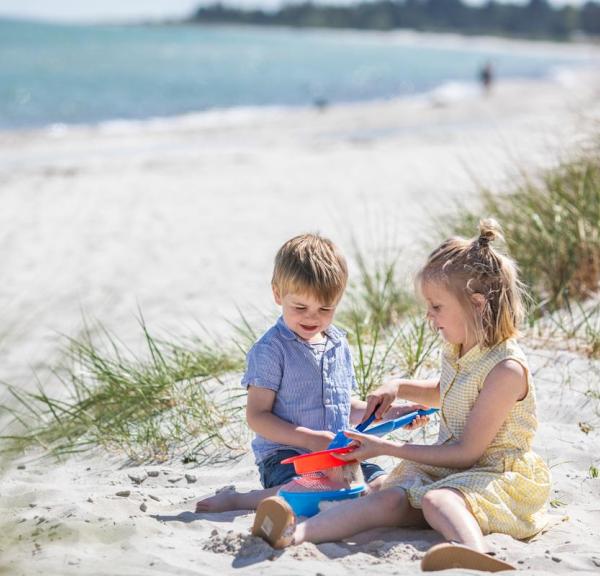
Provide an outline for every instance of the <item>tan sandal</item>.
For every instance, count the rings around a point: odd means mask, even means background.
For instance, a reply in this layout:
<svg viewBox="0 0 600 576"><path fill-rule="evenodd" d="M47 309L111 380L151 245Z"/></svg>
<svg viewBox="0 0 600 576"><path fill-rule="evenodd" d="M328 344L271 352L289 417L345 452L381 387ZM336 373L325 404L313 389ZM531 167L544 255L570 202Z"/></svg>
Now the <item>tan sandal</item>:
<svg viewBox="0 0 600 576"><path fill-rule="evenodd" d="M444 543L432 547L426 553L422 559L421 564L422 571L436 571L457 568L461 568L489 572L497 572L507 570L517 570L514 566L493 557L489 555L460 544L450 543Z"/></svg>
<svg viewBox="0 0 600 576"><path fill-rule="evenodd" d="M262 500L257 509L251 535L260 537L267 541L274 548L280 549L286 547L293 543L293 538L295 527L295 519L293 511L287 502L282 497L274 496Z"/></svg>

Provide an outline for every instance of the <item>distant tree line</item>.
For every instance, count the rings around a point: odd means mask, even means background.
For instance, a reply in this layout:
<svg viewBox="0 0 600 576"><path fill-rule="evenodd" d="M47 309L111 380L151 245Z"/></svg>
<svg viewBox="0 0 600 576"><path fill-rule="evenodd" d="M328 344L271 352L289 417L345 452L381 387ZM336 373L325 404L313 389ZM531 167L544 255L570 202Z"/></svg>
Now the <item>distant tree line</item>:
<svg viewBox="0 0 600 576"><path fill-rule="evenodd" d="M198 8L190 20L196 23L239 23L257 25L273 25L299 27L345 28L378 30L411 29L423 31L452 32L538 38L568 39L577 33L600 37L600 2L590 1L579 7L569 5L553 6L546 0L530 0L525 4L508 4L492 0L482 5L468 5L459 0L371 0L347 6L337 6L307 2L286 4L274 11L235 8L218 3Z"/></svg>

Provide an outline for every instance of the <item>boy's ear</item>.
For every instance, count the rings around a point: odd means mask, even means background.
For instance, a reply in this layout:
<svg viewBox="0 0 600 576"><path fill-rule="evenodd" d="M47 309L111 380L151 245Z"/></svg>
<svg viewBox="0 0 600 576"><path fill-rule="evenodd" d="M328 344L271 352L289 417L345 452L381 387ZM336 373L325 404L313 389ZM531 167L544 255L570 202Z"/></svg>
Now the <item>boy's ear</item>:
<svg viewBox="0 0 600 576"><path fill-rule="evenodd" d="M277 305L281 305L281 296L278 288L276 285L272 285L272 290L274 299Z"/></svg>
<svg viewBox="0 0 600 576"><path fill-rule="evenodd" d="M473 303L478 312L482 312L485 305L486 301L485 297L482 294L478 293L474 293L471 297Z"/></svg>

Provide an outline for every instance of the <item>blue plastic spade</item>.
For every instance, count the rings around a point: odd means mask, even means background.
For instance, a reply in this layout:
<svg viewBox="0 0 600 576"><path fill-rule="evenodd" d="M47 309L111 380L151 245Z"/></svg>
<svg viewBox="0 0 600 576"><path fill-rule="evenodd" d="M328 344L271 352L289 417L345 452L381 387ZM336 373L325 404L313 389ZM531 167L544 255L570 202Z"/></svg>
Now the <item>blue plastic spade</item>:
<svg viewBox="0 0 600 576"><path fill-rule="evenodd" d="M326 449L338 448L347 446L352 440L344 435L344 431L338 431ZM353 430L359 432L363 432L375 419L375 412L373 412L366 421L363 422L356 426Z"/></svg>
<svg viewBox="0 0 600 576"><path fill-rule="evenodd" d="M436 407L424 410L418 410L407 414L397 419L386 421L368 430L364 430L374 421L374 413L364 422L357 426L355 430L370 435L383 436L397 429L405 426L409 424L418 416L426 416L439 411ZM344 435L344 431L339 431L329 445L327 449L344 447L350 444L353 440Z"/></svg>

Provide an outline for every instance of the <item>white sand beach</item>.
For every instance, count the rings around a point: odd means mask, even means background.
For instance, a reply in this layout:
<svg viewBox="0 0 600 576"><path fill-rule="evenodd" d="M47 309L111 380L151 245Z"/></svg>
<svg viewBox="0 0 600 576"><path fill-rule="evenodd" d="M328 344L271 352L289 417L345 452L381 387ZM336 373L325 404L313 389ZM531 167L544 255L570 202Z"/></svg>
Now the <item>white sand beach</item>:
<svg viewBox="0 0 600 576"><path fill-rule="evenodd" d="M403 247L408 275L421 258L435 218L453 211L456 201L476 202L478 184L507 188L520 171L551 165L598 130L600 123L600 74L591 70L565 73L553 80L500 82L488 98L476 93L456 100L449 92L411 100L399 100L316 109L222 112L162 121L0 133L0 259L3 273L0 285L0 380L27 390L35 387L34 372L46 386L54 386L50 367L59 358L64 335L77 336L83 316L100 321L133 348L140 346L138 307L151 330L184 336L204 328L225 336L238 306L251 316L274 312L269 286L273 254L284 239L304 231L321 231L350 254L353 236L365 248ZM0 480L0 573L14 575L111 575L248 573L310 575L419 573L419 558L439 537L432 531L388 530L364 534L350 542L301 546L279 553L247 534L253 517L249 512L198 515L191 512L197 499L231 483L243 490L260 486L250 452L234 464L200 466L180 462L132 468L121 455L97 451L58 463L29 454L9 464ZM561 522L528 544L500 535L488 536L500 555L532 574L563 573L599 574L600 568L600 478L590 478L589 467L600 466L597 448L600 437L599 389L600 363L555 343L550 347L525 340L537 386L541 426L534 446L550 465L554 477L552 514ZM580 421L591 425L588 432L581 431Z"/></svg>

